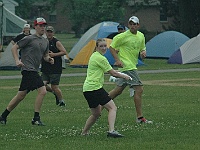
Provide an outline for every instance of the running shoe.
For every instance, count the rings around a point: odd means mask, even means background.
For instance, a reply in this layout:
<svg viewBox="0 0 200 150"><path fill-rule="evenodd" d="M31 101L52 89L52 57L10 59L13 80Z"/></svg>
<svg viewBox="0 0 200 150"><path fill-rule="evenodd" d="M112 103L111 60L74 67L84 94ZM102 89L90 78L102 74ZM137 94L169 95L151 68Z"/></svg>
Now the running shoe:
<svg viewBox="0 0 200 150"><path fill-rule="evenodd" d="M31 124L32 122L32 125L44 126L46 125L42 123L40 119L40 117L35 117L37 118L33 118Z"/></svg>
<svg viewBox="0 0 200 150"><path fill-rule="evenodd" d="M136 119L136 122L139 123L152 124L153 124L153 121L150 121L146 119L144 117L140 119Z"/></svg>
<svg viewBox="0 0 200 150"><path fill-rule="evenodd" d="M61 102L60 100L58 106L65 106L66 105L63 100Z"/></svg>
<svg viewBox="0 0 200 150"><path fill-rule="evenodd" d="M123 137L125 136L116 131L111 131L113 132L107 132L107 137L111 137L116 138Z"/></svg>
<svg viewBox="0 0 200 150"><path fill-rule="evenodd" d="M6 124L7 120L5 119L1 116L0 117L0 124Z"/></svg>

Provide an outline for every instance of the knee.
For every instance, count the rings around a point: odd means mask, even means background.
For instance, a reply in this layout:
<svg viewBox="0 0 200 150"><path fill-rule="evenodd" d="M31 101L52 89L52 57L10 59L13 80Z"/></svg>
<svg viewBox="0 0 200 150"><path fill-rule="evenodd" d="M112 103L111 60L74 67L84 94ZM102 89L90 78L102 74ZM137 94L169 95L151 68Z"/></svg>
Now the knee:
<svg viewBox="0 0 200 150"><path fill-rule="evenodd" d="M18 93L17 96L19 100L23 100L25 98L26 94L27 93Z"/></svg>
<svg viewBox="0 0 200 150"><path fill-rule="evenodd" d="M57 85L56 86L52 85L51 84L51 89L54 91L58 91L59 89Z"/></svg>
<svg viewBox="0 0 200 150"><path fill-rule="evenodd" d="M40 88L42 89L38 90L38 94L41 95L45 96L47 92L46 89L47 88Z"/></svg>
<svg viewBox="0 0 200 150"><path fill-rule="evenodd" d="M99 112L97 112L93 114L94 118L97 119L100 117L101 113Z"/></svg>
<svg viewBox="0 0 200 150"><path fill-rule="evenodd" d="M121 95L122 93L121 89L120 91L119 89L117 92L117 95Z"/></svg>
<svg viewBox="0 0 200 150"><path fill-rule="evenodd" d="M113 109L115 111L117 111L117 107L115 105Z"/></svg>
<svg viewBox="0 0 200 150"><path fill-rule="evenodd" d="M135 91L136 94L140 94L140 96L143 92L143 88L141 87L142 88L137 88Z"/></svg>

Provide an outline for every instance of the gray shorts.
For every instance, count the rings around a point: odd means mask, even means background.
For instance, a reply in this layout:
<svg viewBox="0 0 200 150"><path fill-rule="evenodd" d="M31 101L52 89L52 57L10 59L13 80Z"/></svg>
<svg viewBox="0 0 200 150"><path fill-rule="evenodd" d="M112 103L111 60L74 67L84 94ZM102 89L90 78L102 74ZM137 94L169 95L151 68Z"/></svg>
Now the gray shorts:
<svg viewBox="0 0 200 150"><path fill-rule="evenodd" d="M139 76L137 72L137 70L131 70L127 71L123 71L122 73L124 73L130 76L131 78L132 76L132 80L126 80L122 78L118 78L116 81L116 84L119 86L125 86L129 85L129 87L137 86L138 85L142 86L143 85L141 81L140 80Z"/></svg>
<svg viewBox="0 0 200 150"><path fill-rule="evenodd" d="M61 74L46 74L42 72L42 73L41 77L42 75L42 80L44 81L48 81L46 82L49 83L53 85L59 85Z"/></svg>

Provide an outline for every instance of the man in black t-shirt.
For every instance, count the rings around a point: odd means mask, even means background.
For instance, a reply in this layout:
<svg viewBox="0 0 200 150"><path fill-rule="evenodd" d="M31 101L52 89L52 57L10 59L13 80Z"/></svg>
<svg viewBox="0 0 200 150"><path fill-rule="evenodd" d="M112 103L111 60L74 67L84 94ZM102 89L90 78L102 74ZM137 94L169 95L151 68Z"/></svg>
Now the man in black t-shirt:
<svg viewBox="0 0 200 150"><path fill-rule="evenodd" d="M42 74L42 78L48 92L52 92L55 96L56 100L56 104L59 106L65 106L64 100L63 99L62 92L59 87L60 78L62 73L62 56L66 55L66 51L64 47L59 40L54 37L54 28L51 26L47 26L46 31L46 35L49 42L49 54L53 59L54 57L54 64L52 65L43 60L42 61L42 65L41 70ZM51 84L51 86L48 86L48 84Z"/></svg>

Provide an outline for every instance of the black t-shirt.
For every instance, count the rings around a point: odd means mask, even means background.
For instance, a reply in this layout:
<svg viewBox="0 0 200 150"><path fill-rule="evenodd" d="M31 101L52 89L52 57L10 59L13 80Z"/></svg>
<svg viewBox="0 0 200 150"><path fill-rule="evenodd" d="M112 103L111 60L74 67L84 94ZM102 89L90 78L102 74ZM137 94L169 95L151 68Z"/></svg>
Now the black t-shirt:
<svg viewBox="0 0 200 150"><path fill-rule="evenodd" d="M42 58L42 63L41 72L48 74L61 74L62 72L62 60L61 56L57 56L55 57L54 58L54 64L49 64L51 63L47 62L43 59ZM54 37L53 38L53 39L49 41L49 50L53 52L54 53L58 53L59 51L56 46L56 42L59 41L59 40Z"/></svg>
<svg viewBox="0 0 200 150"><path fill-rule="evenodd" d="M26 36L29 36L23 33L22 33L18 35L12 39L15 43L17 42ZM30 33L29 35L31 35Z"/></svg>
<svg viewBox="0 0 200 150"><path fill-rule="evenodd" d="M117 35L120 33L116 32L114 33L113 33L108 36L107 37L107 38L112 39Z"/></svg>

